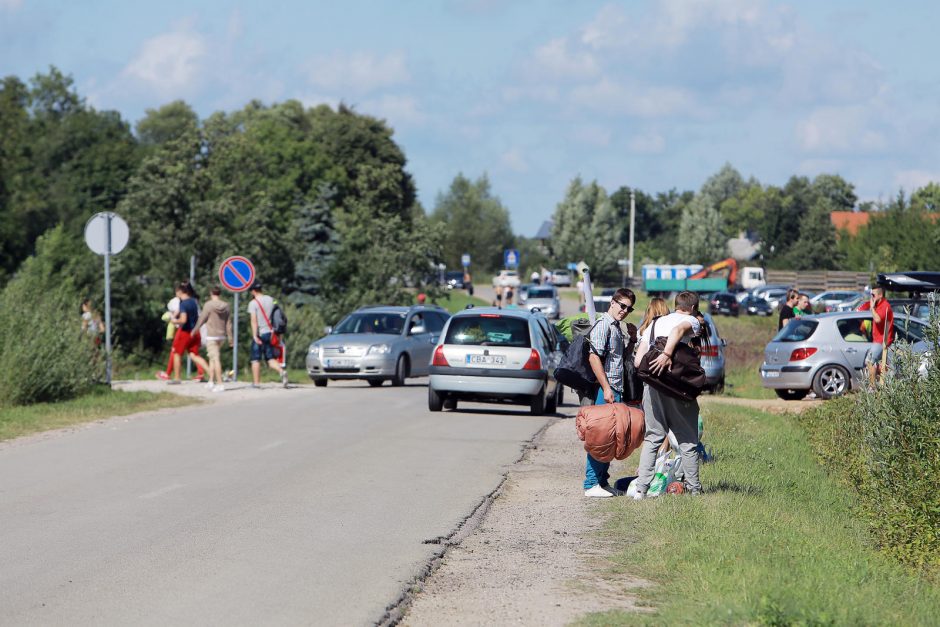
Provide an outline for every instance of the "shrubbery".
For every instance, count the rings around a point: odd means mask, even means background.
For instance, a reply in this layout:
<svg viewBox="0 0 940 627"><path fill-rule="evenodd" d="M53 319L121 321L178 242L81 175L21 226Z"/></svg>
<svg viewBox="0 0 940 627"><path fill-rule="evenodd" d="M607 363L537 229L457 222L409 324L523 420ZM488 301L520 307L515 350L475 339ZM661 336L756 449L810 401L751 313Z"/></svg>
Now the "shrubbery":
<svg viewBox="0 0 940 627"><path fill-rule="evenodd" d="M804 413L801 421L808 431L814 448L828 466L843 476L857 491L877 542L889 553L905 563L935 574L940 573L940 432L940 366L936 358L932 360L925 377L917 373L922 357L902 349L896 354L896 371L873 390L830 402L815 410ZM930 324L933 355L937 356L938 341L936 335L938 322L935 317Z"/></svg>
<svg viewBox="0 0 940 627"><path fill-rule="evenodd" d="M70 399L89 391L95 384L103 379L103 347L99 350L91 337L81 332L80 297L70 284L50 280L50 257L54 257L56 231L44 240L40 240L38 256L26 260L16 277L0 293L0 376L0 405L21 405Z"/></svg>

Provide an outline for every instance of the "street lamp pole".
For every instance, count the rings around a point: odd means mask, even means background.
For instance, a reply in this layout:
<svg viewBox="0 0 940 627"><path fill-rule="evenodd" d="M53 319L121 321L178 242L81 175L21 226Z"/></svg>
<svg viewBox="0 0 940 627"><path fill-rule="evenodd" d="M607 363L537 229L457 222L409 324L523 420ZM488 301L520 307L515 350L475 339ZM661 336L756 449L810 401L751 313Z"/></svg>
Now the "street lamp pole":
<svg viewBox="0 0 940 627"><path fill-rule="evenodd" d="M629 243L629 255L628 262L629 276L632 284L634 276L634 240L635 218L635 192L631 188L630 197L630 220Z"/></svg>

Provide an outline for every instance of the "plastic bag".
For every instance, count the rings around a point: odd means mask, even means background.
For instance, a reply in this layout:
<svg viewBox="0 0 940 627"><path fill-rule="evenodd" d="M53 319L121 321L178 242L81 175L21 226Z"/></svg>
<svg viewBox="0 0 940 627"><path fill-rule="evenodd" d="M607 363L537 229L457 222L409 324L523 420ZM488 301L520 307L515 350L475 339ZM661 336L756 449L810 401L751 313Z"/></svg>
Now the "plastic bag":
<svg viewBox="0 0 940 627"><path fill-rule="evenodd" d="M673 451L669 451L660 454L656 461L654 476L647 491L646 496L651 497L660 496L666 492L666 487L675 480L676 473L680 464L680 459L671 452Z"/></svg>

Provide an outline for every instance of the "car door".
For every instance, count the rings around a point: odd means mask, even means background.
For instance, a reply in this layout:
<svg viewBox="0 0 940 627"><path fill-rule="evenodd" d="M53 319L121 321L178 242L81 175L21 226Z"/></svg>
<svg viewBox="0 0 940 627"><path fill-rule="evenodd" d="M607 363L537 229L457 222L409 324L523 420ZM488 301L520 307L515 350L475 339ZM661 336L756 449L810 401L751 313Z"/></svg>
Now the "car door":
<svg viewBox="0 0 940 627"><path fill-rule="evenodd" d="M870 336L864 327L863 321L868 321L868 328L870 329L871 317L854 317L845 318L837 321L837 328L841 337L840 349L845 359L856 375L862 372L865 366L865 359L871 347Z"/></svg>
<svg viewBox="0 0 940 627"><path fill-rule="evenodd" d="M411 355L411 373L415 376L425 376L428 372L429 364L436 340L431 341L433 336L428 327L430 320L430 312L419 312L414 314L406 324L406 332L408 336L408 350ZM437 329L437 338L440 333L440 328Z"/></svg>

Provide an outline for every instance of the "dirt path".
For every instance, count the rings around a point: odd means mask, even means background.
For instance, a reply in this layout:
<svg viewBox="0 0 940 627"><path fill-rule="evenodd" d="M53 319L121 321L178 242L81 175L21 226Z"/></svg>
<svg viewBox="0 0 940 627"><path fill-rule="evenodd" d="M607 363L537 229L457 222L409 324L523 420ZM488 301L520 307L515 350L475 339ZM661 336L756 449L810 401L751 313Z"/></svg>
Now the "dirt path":
<svg viewBox="0 0 940 627"><path fill-rule="evenodd" d="M799 401L787 401L778 398L770 399L753 399L704 395L698 398L700 406L706 406L718 404L725 404L751 408L777 414L790 413L799 413L818 406L824 402L817 399L806 399Z"/></svg>
<svg viewBox="0 0 940 627"><path fill-rule="evenodd" d="M403 624L412 626L517 624L564 625L590 612L635 608L632 591L645 583L627 576L612 578L606 556L614 551L598 533L606 519L599 499L584 499L581 487L584 453L570 417L553 423L521 461L513 467L477 530L448 550L439 566L420 587L407 608ZM565 407L572 414L575 408Z"/></svg>

